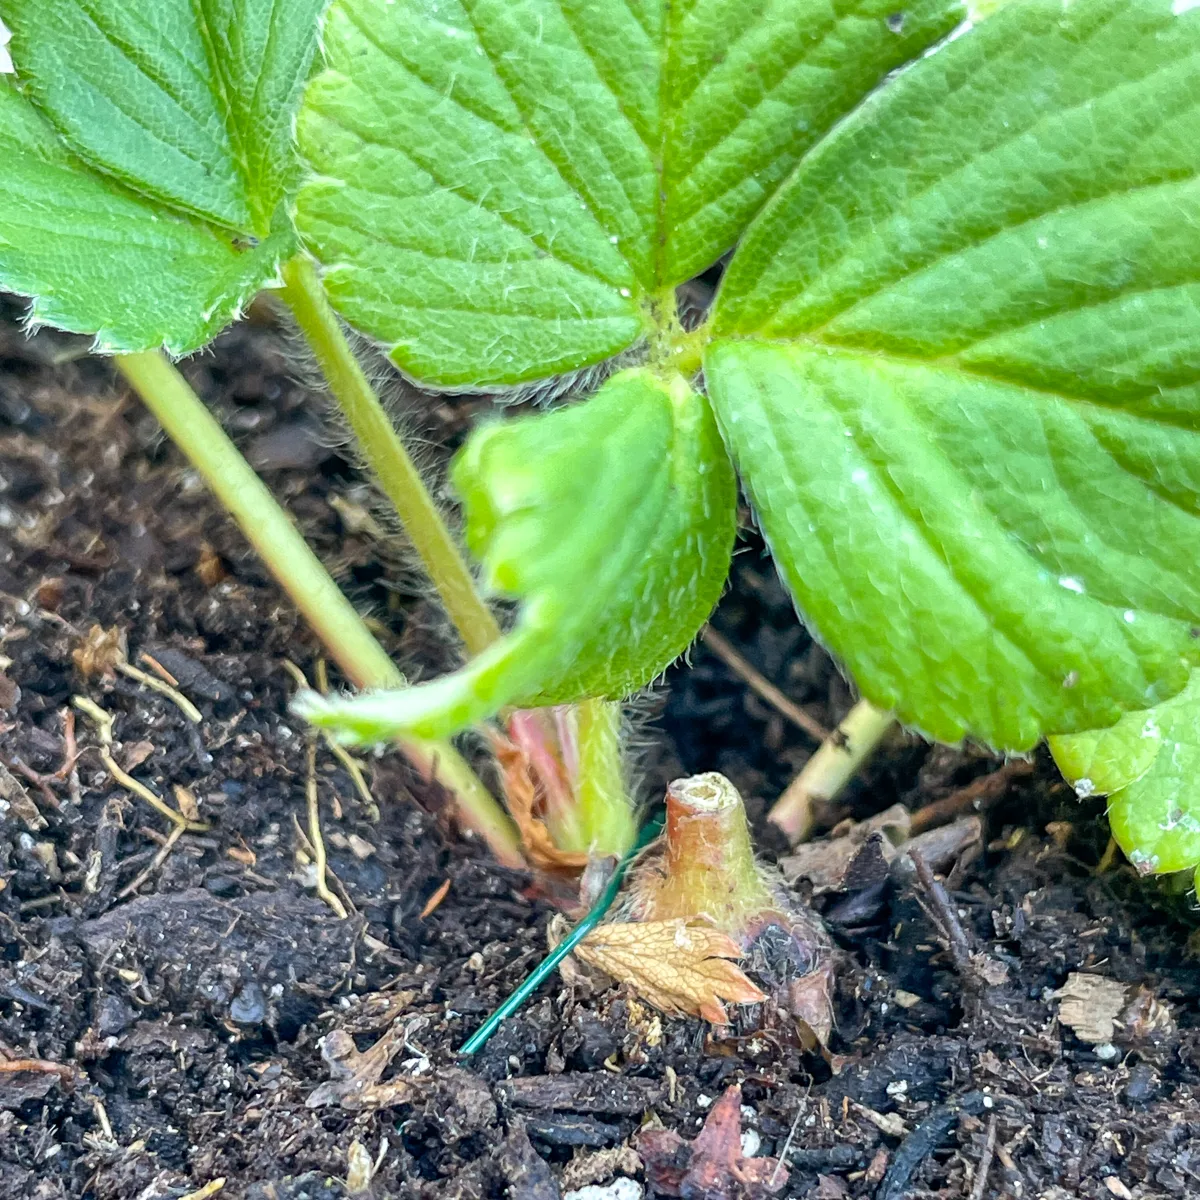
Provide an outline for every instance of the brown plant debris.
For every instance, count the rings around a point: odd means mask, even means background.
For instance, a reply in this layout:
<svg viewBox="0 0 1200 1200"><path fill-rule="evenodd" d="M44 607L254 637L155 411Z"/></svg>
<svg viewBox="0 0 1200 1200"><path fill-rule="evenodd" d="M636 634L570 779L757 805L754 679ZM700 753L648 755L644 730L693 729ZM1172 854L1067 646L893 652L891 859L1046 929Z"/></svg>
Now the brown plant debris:
<svg viewBox="0 0 1200 1200"><path fill-rule="evenodd" d="M657 1194L689 1200L761 1200L784 1190L788 1181L788 1170L774 1158L744 1156L741 1142L741 1087L736 1085L727 1089L710 1111L702 1130L690 1144L674 1131L653 1129L643 1131L635 1139L635 1146L644 1162L647 1181Z"/></svg>
<svg viewBox="0 0 1200 1200"><path fill-rule="evenodd" d="M1061 1002L1059 1015L1061 1023L1071 1029L1080 1040L1094 1045L1112 1043L1115 1031L1115 1025L1125 1001L1126 984L1097 975L1074 972L1068 976L1064 986L1054 994Z"/></svg>
<svg viewBox="0 0 1200 1200"><path fill-rule="evenodd" d="M730 936L701 920L676 919L629 924L605 924L592 931L574 951L579 958L623 983L629 984L645 1001L666 1014L700 1016L716 1025L728 1023L723 1001L737 1004L762 1003L766 995L735 965L742 952Z"/></svg>
<svg viewBox="0 0 1200 1200"><path fill-rule="evenodd" d="M526 752L501 735L494 734L491 741L504 781L504 792L510 814L519 831L522 847L531 865L541 871L571 875L577 875L587 867L589 859L588 853L564 851L557 847L546 824L537 814L540 807L537 786L532 765Z"/></svg>
<svg viewBox="0 0 1200 1200"><path fill-rule="evenodd" d="M359 1052L351 1035L342 1029L334 1029L323 1038L321 1054L329 1069L331 1079L317 1087L307 1099L306 1107L315 1108L336 1105L351 1111L375 1110L409 1102L418 1095L418 1086L412 1078L399 1077L381 1083L381 1077L392 1060L404 1047L405 1037L403 1023L397 1022L375 1043L365 1051Z"/></svg>
<svg viewBox="0 0 1200 1200"><path fill-rule="evenodd" d="M1144 1050L1169 1042L1178 1034L1169 1005L1157 999L1151 990L1144 985L1131 986L1106 977L1082 972L1072 972L1054 996L1061 1001L1059 1017L1061 1023L1071 1029L1081 1041L1094 1045L1110 1044L1115 1041L1128 1045L1135 1045Z"/></svg>
<svg viewBox="0 0 1200 1200"><path fill-rule="evenodd" d="M111 678L115 675L118 665L126 661L126 645L124 632L118 627L106 628L94 623L85 633L77 646L72 651L72 659L80 674L86 678L101 677Z"/></svg>

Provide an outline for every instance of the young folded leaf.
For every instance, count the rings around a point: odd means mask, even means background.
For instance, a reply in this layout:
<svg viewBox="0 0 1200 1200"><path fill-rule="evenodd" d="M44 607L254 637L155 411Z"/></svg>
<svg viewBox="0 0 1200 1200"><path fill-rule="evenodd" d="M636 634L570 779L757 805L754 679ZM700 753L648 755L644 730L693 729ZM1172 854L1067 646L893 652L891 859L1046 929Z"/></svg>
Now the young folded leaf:
<svg viewBox="0 0 1200 1200"><path fill-rule="evenodd" d="M1197 868L1197 883L1200 887L1200 795L1195 784L1200 775L1200 674L1195 674L1181 694L1151 709L1129 713L1111 728L1051 738L1049 744L1059 767L1081 795L1108 795L1111 832L1132 863L1143 873L1167 873Z"/></svg>
<svg viewBox="0 0 1200 1200"><path fill-rule="evenodd" d="M687 4L614 0L338 0L328 14L323 42L328 66L307 92L298 125L301 148L316 173L298 197L297 227L323 263L331 299L351 323L388 344L398 365L425 382L446 386L518 383L596 363L630 346L653 328L652 301L719 259L804 153L891 71L949 32L966 15L958 0L913 0L897 20L895 0L799 4L792 0L695 0Z"/></svg>
<svg viewBox="0 0 1200 1200"><path fill-rule="evenodd" d="M334 701L308 693L299 707L304 716L349 741L376 742L404 733L445 737L510 705L529 707L596 697L623 698L646 684L685 649L717 601L728 570L735 528L736 483L707 403L679 376L662 378L645 368L614 375L587 403L479 428L456 460L452 476L465 505L467 542L484 567L484 581L495 593L523 601L515 629L452 676L409 689Z"/></svg>
<svg viewBox="0 0 1200 1200"><path fill-rule="evenodd" d="M810 155L749 232L723 279L705 366L717 416L798 607L848 665L867 699L942 741L973 735L1006 750L1027 750L1043 734L1100 727L1179 692L1199 658L1200 543L1200 159L1200 14L1164 0L1019 0L918 62L867 101Z"/></svg>
<svg viewBox="0 0 1200 1200"><path fill-rule="evenodd" d="M151 6L132 0L108 0L100 6L76 0L0 0L0 17L12 30L11 52L20 89L0 79L0 144L6 165L0 180L0 286L32 297L32 318L80 333L95 333L101 350L125 353L162 347L181 355L208 342L275 273L279 262L296 249L285 201L299 171L291 137L293 115L310 68L323 0L158 0Z"/></svg>

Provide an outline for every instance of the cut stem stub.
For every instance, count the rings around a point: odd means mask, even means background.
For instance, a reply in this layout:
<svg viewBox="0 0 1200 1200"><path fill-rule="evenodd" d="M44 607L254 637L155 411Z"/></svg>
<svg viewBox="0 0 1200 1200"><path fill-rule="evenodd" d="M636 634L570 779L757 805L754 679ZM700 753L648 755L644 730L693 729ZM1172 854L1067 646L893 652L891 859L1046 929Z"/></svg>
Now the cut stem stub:
<svg viewBox="0 0 1200 1200"><path fill-rule="evenodd" d="M775 897L763 879L756 863L743 802L735 786L721 774L713 772L672 781L667 790L665 856L662 877L640 891L641 905L648 910L637 919L654 920L689 919L702 915L722 930L740 939L754 918L777 907Z"/></svg>
<svg viewBox="0 0 1200 1200"><path fill-rule="evenodd" d="M785 833L793 846L808 837L814 823L814 808L835 798L869 757L896 722L892 714L880 710L861 699L840 723L832 735L824 741L800 773L784 792L768 814L768 819Z"/></svg>

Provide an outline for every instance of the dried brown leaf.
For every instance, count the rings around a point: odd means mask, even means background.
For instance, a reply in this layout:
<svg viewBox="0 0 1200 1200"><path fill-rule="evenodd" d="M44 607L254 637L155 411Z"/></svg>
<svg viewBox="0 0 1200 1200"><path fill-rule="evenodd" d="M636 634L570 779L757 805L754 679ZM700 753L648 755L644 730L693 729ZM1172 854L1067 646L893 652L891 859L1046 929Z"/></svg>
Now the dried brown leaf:
<svg viewBox="0 0 1200 1200"><path fill-rule="evenodd" d="M124 745L123 766L127 772L131 772L141 765L154 753L155 747L154 743L147 740L142 740Z"/></svg>
<svg viewBox="0 0 1200 1200"><path fill-rule="evenodd" d="M173 792L179 812L187 819L191 821L198 821L200 816L199 804L195 795L190 789L180 784L174 784Z"/></svg>
<svg viewBox="0 0 1200 1200"><path fill-rule="evenodd" d="M542 871L573 875L577 875L587 867L589 859L588 853L562 851L555 844L545 823L537 815L538 798L531 765L528 756L512 742L498 734L492 737L493 749L502 772L507 806L521 837L522 847L531 865Z"/></svg>
<svg viewBox="0 0 1200 1200"><path fill-rule="evenodd" d="M703 1198L707 1200L762 1200L785 1189L788 1182L788 1170L774 1158L744 1156L741 1143L741 1088L735 1085L727 1089L711 1110L702 1130L690 1144L673 1131L647 1128L635 1137L635 1145L644 1162L647 1180L658 1194L677 1197Z"/></svg>
<svg viewBox="0 0 1200 1200"><path fill-rule="evenodd" d="M832 961L825 961L814 971L792 981L787 990L788 1009L798 1022L802 1041L807 1049L813 1049L817 1044L823 1048L828 1046L833 1026L832 1000L834 980L834 965Z"/></svg>
<svg viewBox="0 0 1200 1200"><path fill-rule="evenodd" d="M748 979L735 962L742 957L740 947L726 934L700 920L678 920L602 925L590 933L574 951L579 958L623 983L630 984L645 1001L668 1015L698 1015L715 1024L727 1024L727 1017L722 1001L739 1004L764 1002L766 996Z"/></svg>

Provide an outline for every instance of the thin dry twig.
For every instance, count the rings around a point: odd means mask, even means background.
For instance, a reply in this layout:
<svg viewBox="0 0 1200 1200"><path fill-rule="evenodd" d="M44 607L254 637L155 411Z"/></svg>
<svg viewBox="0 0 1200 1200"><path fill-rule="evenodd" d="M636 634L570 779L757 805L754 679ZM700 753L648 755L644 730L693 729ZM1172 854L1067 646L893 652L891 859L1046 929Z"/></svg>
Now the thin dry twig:
<svg viewBox="0 0 1200 1200"><path fill-rule="evenodd" d="M206 823L189 820L180 812L172 808L153 791L124 771L116 762L111 753L113 717L96 703L85 696L73 696L72 701L73 705L96 724L101 743L97 750L102 763L117 783L149 805L174 824L189 832L207 832L211 827Z"/></svg>
<svg viewBox="0 0 1200 1200"><path fill-rule="evenodd" d="M202 715L193 703L176 688L170 684L145 672L124 660L115 663L115 669L140 684L165 696L173 702L189 722L199 725L202 721Z"/></svg>
<svg viewBox="0 0 1200 1200"><path fill-rule="evenodd" d="M447 878L428 899L419 914L419 918L423 920L429 917L443 902L451 887L451 879Z"/></svg>
<svg viewBox="0 0 1200 1200"><path fill-rule="evenodd" d="M75 1070L69 1066L38 1058L24 1058L6 1059L0 1058L0 1074L30 1072L48 1074L56 1074L66 1083L74 1083L76 1076Z"/></svg>
<svg viewBox="0 0 1200 1200"><path fill-rule="evenodd" d="M180 681L155 658L146 651L141 651L138 657L139 661L144 663L161 679L170 686L178 688Z"/></svg>
<svg viewBox="0 0 1200 1200"><path fill-rule="evenodd" d="M985 1143L975 1173L969 1200L982 1200L996 1147L997 1131L997 1122L996 1115L993 1111L989 1118Z"/></svg>
<svg viewBox="0 0 1200 1200"><path fill-rule="evenodd" d="M710 626L706 626L701 633L702 641L724 664L759 696L810 737L820 743L829 737L829 731L818 721L812 717L748 662L730 642Z"/></svg>
<svg viewBox="0 0 1200 1200"><path fill-rule="evenodd" d="M939 929L959 973L967 977L971 977L972 969L970 945L958 915L943 885L935 876L922 855L917 850L911 850L907 853L915 868L919 880L926 894L928 906L923 898L917 897L929 917Z"/></svg>
<svg viewBox="0 0 1200 1200"><path fill-rule="evenodd" d="M179 1200L207 1200L218 1193L225 1187L226 1177L218 1177L198 1189L180 1197Z"/></svg>
<svg viewBox="0 0 1200 1200"><path fill-rule="evenodd" d="M994 771L975 780L947 796L923 806L912 814L910 826L913 837L931 828L947 823L968 809L979 811L1002 797L1015 781L1030 776L1036 768L1032 760L1014 759L1003 764Z"/></svg>
<svg viewBox="0 0 1200 1200"><path fill-rule="evenodd" d="M154 874L161 868L186 830L184 824L176 823L165 841L149 864L130 883L117 894L118 900L123 900L136 893L141 886Z"/></svg>
<svg viewBox="0 0 1200 1200"><path fill-rule="evenodd" d="M326 850L321 830L316 772L316 741L310 738L307 751L307 776L306 787L308 828L307 833L313 853L313 862L315 877L315 890L319 898L326 903L339 919L346 919L349 914L341 899L328 887L329 874Z"/></svg>
<svg viewBox="0 0 1200 1200"><path fill-rule="evenodd" d="M93 1109L103 1135L106 1141L115 1145L116 1140L112 1126L105 1107L100 1097L92 1097Z"/></svg>
<svg viewBox="0 0 1200 1200"><path fill-rule="evenodd" d="M322 734L327 746L348 774L371 820L378 821L380 814L378 805L367 783L360 761L356 758L327 731ZM324 695L329 693L328 675L325 659L319 658L316 664L315 671L317 690Z"/></svg>
<svg viewBox="0 0 1200 1200"><path fill-rule="evenodd" d="M379 807L367 782L360 762L327 731L322 731L322 737L326 746L347 772L371 820L376 822L380 817ZM329 690L326 666L324 659L319 659L316 665L316 685L314 689L300 667L290 660L284 659L280 663L290 674L300 690L316 690L323 695L327 695Z"/></svg>
<svg viewBox="0 0 1200 1200"><path fill-rule="evenodd" d="M770 1180L771 1187L775 1186L779 1181L779 1177L788 1157L802 1118L807 1109L807 1101L808 1097L807 1093L797 1107L797 1111L782 1149L779 1154L777 1163Z"/></svg>

